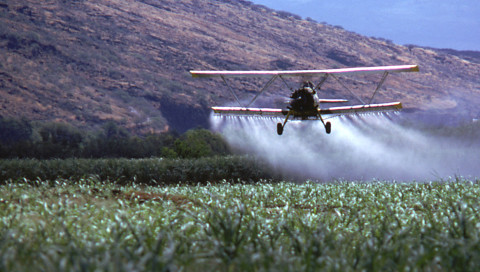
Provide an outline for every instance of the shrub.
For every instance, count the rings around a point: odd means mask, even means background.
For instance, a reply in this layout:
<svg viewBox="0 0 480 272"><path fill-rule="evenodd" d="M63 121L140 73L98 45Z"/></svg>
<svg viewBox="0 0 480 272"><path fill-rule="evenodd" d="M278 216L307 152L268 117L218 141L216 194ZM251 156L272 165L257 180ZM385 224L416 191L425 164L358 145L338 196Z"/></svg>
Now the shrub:
<svg viewBox="0 0 480 272"><path fill-rule="evenodd" d="M54 159L50 160L22 159L0 160L0 181L17 180L24 178L32 180L54 180L58 178L76 180L91 176L96 176L102 179L124 184L133 182L145 184L177 184L182 182L191 183L197 183L218 182L224 180L235 181L239 180L250 181L255 181L272 178L271 172L266 164L252 157L246 156L218 156L195 159L164 159L160 158L138 159Z"/></svg>

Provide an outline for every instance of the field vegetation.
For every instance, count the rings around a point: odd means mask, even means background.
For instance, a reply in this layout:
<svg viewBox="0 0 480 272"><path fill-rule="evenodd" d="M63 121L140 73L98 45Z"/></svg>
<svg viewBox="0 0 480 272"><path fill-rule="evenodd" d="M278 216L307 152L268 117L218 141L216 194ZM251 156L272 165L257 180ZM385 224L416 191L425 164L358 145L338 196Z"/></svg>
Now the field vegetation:
<svg viewBox="0 0 480 272"><path fill-rule="evenodd" d="M203 129L191 130L181 135L174 133L134 135L112 123L107 124L98 132L85 132L65 124L51 123L40 124L23 120L1 119L0 141L0 271L178 271L432 271L476 271L480 264L480 179L457 177L438 181L403 183L380 181L337 181L326 184L307 181L299 184L288 182L262 161L246 155L234 155L219 135ZM474 144L479 134L479 123L472 123L452 129L422 128L434 135L467 140Z"/></svg>
<svg viewBox="0 0 480 272"><path fill-rule="evenodd" d="M275 175L272 169L264 162L251 156L224 156L204 157L196 159L175 159L157 158L135 159L118 158L102 159L53 159L49 160L27 159L0 159L0 184L8 180L17 180L23 178L30 180L54 180L59 178L76 180L93 176L101 180L114 182L122 184L127 184L133 181L140 184L151 185L169 185L181 183L195 184L199 183L204 184L208 182L215 183L223 180L234 181L240 180L254 182L263 179L281 179L281 176Z"/></svg>
<svg viewBox="0 0 480 272"><path fill-rule="evenodd" d="M23 179L6 181L0 188L0 271L178 271L418 271L475 271L480 265L480 222L479 181L460 178L425 183L363 182L340 182L325 184L307 182L303 184L260 182L253 184L224 182L214 185L187 185L149 186L132 183L124 185L91 177L77 180L59 179L48 181Z"/></svg>

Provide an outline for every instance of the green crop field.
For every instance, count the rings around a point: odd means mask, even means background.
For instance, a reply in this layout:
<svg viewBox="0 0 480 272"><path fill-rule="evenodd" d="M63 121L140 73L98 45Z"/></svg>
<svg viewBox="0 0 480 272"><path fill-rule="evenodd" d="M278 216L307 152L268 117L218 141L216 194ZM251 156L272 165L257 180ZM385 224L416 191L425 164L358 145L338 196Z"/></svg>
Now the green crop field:
<svg viewBox="0 0 480 272"><path fill-rule="evenodd" d="M302 184L261 182L254 184L218 183L214 185L175 185L153 186L104 182L98 178L84 178L79 180L59 179L52 181L28 180L9 180L0 185L0 271L218 271L476 271L480 265L480 180L458 178L424 183L360 182L338 182L327 184L307 182Z"/></svg>

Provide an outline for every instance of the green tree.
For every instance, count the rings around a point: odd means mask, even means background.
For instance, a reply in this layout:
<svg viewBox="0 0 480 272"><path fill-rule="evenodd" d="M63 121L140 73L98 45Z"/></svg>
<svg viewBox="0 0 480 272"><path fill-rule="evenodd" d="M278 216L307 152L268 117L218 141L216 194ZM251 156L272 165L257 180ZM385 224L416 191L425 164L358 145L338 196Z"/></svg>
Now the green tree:
<svg viewBox="0 0 480 272"><path fill-rule="evenodd" d="M84 139L84 135L77 128L65 123L48 123L39 128L39 134L41 138L37 148L37 156L41 158L61 158L76 157L80 155L80 146Z"/></svg>
<svg viewBox="0 0 480 272"><path fill-rule="evenodd" d="M84 148L82 153L83 157L95 158L108 157L132 157L128 151L131 146L130 143L131 134L124 128L120 127L115 123L113 121L109 121L103 126L103 130L90 138L86 144Z"/></svg>
<svg viewBox="0 0 480 272"><path fill-rule="evenodd" d="M30 122L25 119L17 119L0 117L0 157L4 158L19 157L27 157L31 152L33 129L31 122Z"/></svg>
<svg viewBox="0 0 480 272"><path fill-rule="evenodd" d="M31 123L25 119L21 119L19 120L10 118L6 118L0 117L0 143L7 145L12 144L16 142L30 140L33 131Z"/></svg>
<svg viewBox="0 0 480 272"><path fill-rule="evenodd" d="M229 153L228 145L225 142L219 135L205 129L196 129L188 131L181 137L175 141L175 152L182 158L195 158L211 156L216 155L224 155Z"/></svg>

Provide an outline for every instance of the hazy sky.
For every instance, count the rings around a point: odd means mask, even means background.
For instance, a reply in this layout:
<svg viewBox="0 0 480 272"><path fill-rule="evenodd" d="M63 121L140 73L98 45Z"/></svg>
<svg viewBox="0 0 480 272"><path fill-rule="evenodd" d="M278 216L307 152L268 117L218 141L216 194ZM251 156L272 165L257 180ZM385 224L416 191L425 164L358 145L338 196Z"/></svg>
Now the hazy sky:
<svg viewBox="0 0 480 272"><path fill-rule="evenodd" d="M442 48L451 48L461 50L475 50L480 51L480 0L365 0L361 1L355 0L250 0L255 3L264 5L273 9L287 11L300 15L304 18L309 17L319 22L325 22L332 25L339 25L348 30L364 35L389 39L398 44L412 44Z"/></svg>

